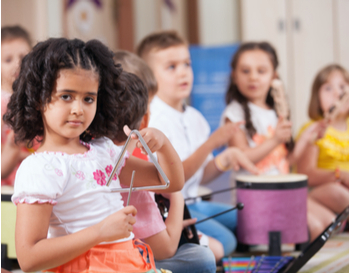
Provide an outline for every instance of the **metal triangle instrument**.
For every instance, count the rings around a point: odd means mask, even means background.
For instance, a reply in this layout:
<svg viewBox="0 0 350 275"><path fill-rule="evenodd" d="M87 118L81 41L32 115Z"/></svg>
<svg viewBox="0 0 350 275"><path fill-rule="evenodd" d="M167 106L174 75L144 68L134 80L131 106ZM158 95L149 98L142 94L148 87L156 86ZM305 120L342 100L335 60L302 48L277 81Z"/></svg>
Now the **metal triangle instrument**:
<svg viewBox="0 0 350 275"><path fill-rule="evenodd" d="M155 189L165 189L169 187L170 182L154 156L139 132L140 131L134 130L132 130L129 135L124 145L120 154L119 154L117 162L107 182L106 186L109 186L115 174L118 170L122 162L122 160L126 151L127 146L131 139L132 134L136 134L143 147L147 153L151 160L153 164L154 164L165 183L165 185L146 186L138 187L133 187L132 186L132 191L144 190ZM111 192L130 192L131 188L111 188Z"/></svg>

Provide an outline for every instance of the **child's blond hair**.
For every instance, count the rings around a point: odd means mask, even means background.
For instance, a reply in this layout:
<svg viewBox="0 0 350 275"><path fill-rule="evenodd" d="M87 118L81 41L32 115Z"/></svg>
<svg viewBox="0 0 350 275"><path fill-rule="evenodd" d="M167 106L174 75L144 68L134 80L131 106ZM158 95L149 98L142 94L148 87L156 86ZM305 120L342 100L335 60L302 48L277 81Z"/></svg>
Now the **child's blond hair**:
<svg viewBox="0 0 350 275"><path fill-rule="evenodd" d="M349 75L348 71L341 66L337 64L332 64L325 67L319 71L315 78L313 82L311 95L308 112L310 118L314 120L322 119L324 115L323 116L323 112L321 108L319 97L319 91L321 87L328 79L331 73L335 71L339 71L343 76L346 82L349 83Z"/></svg>

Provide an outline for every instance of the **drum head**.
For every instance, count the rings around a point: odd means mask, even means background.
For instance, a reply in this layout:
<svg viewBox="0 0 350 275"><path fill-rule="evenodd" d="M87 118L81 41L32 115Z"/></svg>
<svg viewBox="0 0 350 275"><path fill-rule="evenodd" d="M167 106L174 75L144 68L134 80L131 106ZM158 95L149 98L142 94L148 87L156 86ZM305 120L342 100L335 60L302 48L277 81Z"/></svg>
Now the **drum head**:
<svg viewBox="0 0 350 275"><path fill-rule="evenodd" d="M286 174L284 175L240 175L236 177L237 188L250 189L276 190L281 189L290 189L306 187L307 185L307 181L308 177L303 174Z"/></svg>

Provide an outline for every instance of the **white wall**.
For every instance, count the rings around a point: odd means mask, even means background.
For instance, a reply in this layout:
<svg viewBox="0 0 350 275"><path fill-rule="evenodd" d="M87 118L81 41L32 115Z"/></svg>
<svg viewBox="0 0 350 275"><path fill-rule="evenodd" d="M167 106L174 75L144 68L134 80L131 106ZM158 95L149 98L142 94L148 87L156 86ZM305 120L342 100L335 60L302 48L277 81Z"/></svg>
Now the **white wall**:
<svg viewBox="0 0 350 275"><path fill-rule="evenodd" d="M174 29L178 31L181 36L187 37L187 27L186 0L173 0L176 9L172 11L165 5L163 0L133 0L134 12L134 27L135 25L134 34L135 35L134 39L136 46L144 37L153 32L164 30Z"/></svg>
<svg viewBox="0 0 350 275"><path fill-rule="evenodd" d="M343 35L345 34L349 34L349 0L333 0L334 18L334 31L333 29L335 43L334 48L334 52L335 62L339 63L343 66L349 71L349 35Z"/></svg>
<svg viewBox="0 0 350 275"><path fill-rule="evenodd" d="M60 0L47 0L47 13L48 17L47 28L48 36L51 37L61 37L64 35L63 28L63 12L64 6L62 1Z"/></svg>
<svg viewBox="0 0 350 275"><path fill-rule="evenodd" d="M217 45L229 44L237 42L240 40L239 29L240 29L239 18L239 0L198 0L199 33L200 44L208 46Z"/></svg>
<svg viewBox="0 0 350 275"><path fill-rule="evenodd" d="M152 32L160 30L160 16L158 12L158 4L159 4L157 0L133 0L134 14L134 36L135 34L134 40L136 45L148 34Z"/></svg>
<svg viewBox="0 0 350 275"><path fill-rule="evenodd" d="M39 41L46 39L48 36L47 25L47 0L1 0L1 26L20 25L28 31L31 36L34 45Z"/></svg>

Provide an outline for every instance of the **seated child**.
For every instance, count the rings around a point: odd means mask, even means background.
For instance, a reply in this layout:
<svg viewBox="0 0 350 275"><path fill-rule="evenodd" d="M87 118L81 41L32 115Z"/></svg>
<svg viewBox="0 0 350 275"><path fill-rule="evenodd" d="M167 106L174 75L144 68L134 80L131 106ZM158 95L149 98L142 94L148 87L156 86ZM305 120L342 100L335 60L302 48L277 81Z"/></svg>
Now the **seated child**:
<svg viewBox="0 0 350 275"><path fill-rule="evenodd" d="M278 59L277 54L273 46L265 42L250 42L241 44L239 48L233 56L231 64L230 83L226 93L226 102L227 106L222 115L221 124L236 122L245 120L245 125L242 125L230 139L229 144L240 148L258 168L261 174L289 174L288 149L285 144L290 141L292 136L291 127L291 122L278 116L275 106L275 102L271 92L272 82L277 76ZM240 171L240 173L247 173L247 171Z"/></svg>
<svg viewBox="0 0 350 275"><path fill-rule="evenodd" d="M256 169L252 163L236 148L228 148L214 159L211 151L226 144L237 128L236 124L225 125L210 135L210 128L207 121L197 110L184 104L184 100L189 96L192 89L193 75L188 45L175 31L164 31L149 35L142 40L137 49L138 55L145 60L152 70L158 83L158 92L151 104L151 117L149 125L161 130L170 140L183 162L186 182L182 192L185 199L198 196L198 186L212 180L228 169L237 169L242 165L254 173ZM236 247L236 239L233 233L236 227L237 211L232 211L197 225L198 229L205 234L220 241L223 247L222 256L228 256ZM187 201L191 216L201 219L227 210L233 206L220 203L208 202L196 199Z"/></svg>
<svg viewBox="0 0 350 275"><path fill-rule="evenodd" d="M31 50L31 40L28 32L19 26L7 26L1 28L1 116L3 116L6 111L9 100L13 92L12 87L14 80L17 78L23 57ZM1 153L2 157L1 166L1 185L13 185L14 183L15 175L19 165L22 160L29 155L29 153L24 144L20 145L16 145L14 142L14 136L13 131L1 120Z"/></svg>
<svg viewBox="0 0 350 275"><path fill-rule="evenodd" d="M329 121L325 119L325 115L330 109L339 99L346 89L348 92L349 80L349 74L344 68L335 64L324 67L316 76L313 83L311 97L309 105L309 116L311 121L305 124L301 129L298 136L298 142L302 134L309 134L310 139L302 156L297 163L297 168L298 172L308 175L308 183L310 187L310 191L308 195L308 224L312 241L332 222L338 212L339 213L349 205L349 107L348 103L339 110L339 115ZM314 140L318 134L319 138ZM323 129L325 124L327 129Z"/></svg>
<svg viewBox="0 0 350 275"><path fill-rule="evenodd" d="M122 70L114 64L112 52L98 40L84 42L78 39L52 38L37 44L23 60L19 75L13 86L15 94L11 98L3 120L13 128L16 142L31 141L37 137L41 138L40 148L22 162L17 172L12 200L17 205L16 234L16 253L21 269L25 272L32 272L45 269L50 271L75 273L82 272L148 272L155 271L154 260L150 246L138 240L134 240L132 231L137 211L133 206L124 207L119 193L111 192L111 188L120 188L120 182L130 183L132 170L136 170L133 186L158 185L165 185L153 164L125 154L122 161L123 165L113 178L110 188L105 185L121 150L107 137L119 129L114 116L123 117L123 104L115 94L114 86ZM153 129L143 129L147 144L153 151L157 151L158 161L171 182L170 187L163 192L175 192L182 189L184 182L182 163L168 140L160 131Z"/></svg>
<svg viewBox="0 0 350 275"><path fill-rule="evenodd" d="M150 245L154 255L157 268L164 268L177 273L210 273L216 271L215 260L213 255L209 248L194 244L188 243L182 245L178 248L180 237L183 227L182 223L183 215L184 201L181 192L177 192L169 194L161 194L170 200L171 206L165 224L154 199L154 193L146 191L138 191L132 193L129 204L135 206L138 210L133 231L136 237ZM147 96L152 97L158 88L152 72L144 61L137 56L129 52L123 51L119 51L115 53L114 59L116 63L120 63L125 71L131 71L140 76L147 88L144 88L141 81L133 74L124 72L119 76L118 83L124 86L116 87L116 90L127 88L122 99L125 103L123 120L116 118L120 125L129 125L131 129L137 129L141 130L147 126L149 113L149 98L147 101ZM126 136L122 131L118 131L112 139L116 145L123 145L126 140ZM128 193L121 193L125 205L128 197ZM129 152L133 150L133 146L128 146ZM141 154L141 156L148 156Z"/></svg>

